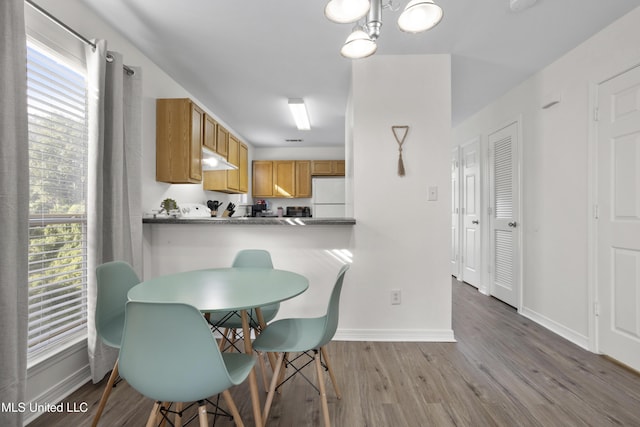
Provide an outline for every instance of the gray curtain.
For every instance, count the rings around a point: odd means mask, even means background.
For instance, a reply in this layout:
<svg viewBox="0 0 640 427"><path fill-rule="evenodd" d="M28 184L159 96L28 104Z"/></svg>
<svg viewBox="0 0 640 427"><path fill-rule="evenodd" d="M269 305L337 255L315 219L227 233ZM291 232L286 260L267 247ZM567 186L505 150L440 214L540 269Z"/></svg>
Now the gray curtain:
<svg viewBox="0 0 640 427"><path fill-rule="evenodd" d="M89 167L88 190L88 349L93 382L98 382L112 369L118 354L117 350L103 345L96 333L94 320L96 300L95 268L102 263L114 260L122 260L131 264L140 276L142 266L141 154L141 69L132 67L133 75L123 69L123 60L120 54L107 51L106 41L98 40L95 49L89 46L86 51L89 87Z"/></svg>
<svg viewBox="0 0 640 427"><path fill-rule="evenodd" d="M0 403L15 404L25 401L26 380L28 271L28 204L29 196L28 153L28 130L26 96L26 41L23 0L3 0L0 4L0 194L0 234L3 243L0 260ZM19 412L0 411L0 426L22 426L23 418Z"/></svg>

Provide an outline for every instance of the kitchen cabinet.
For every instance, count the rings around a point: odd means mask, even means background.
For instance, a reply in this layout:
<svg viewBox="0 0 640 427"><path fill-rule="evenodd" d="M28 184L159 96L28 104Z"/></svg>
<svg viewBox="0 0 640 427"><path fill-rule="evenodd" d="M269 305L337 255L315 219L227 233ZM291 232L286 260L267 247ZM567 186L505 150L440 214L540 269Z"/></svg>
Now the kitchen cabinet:
<svg viewBox="0 0 640 427"><path fill-rule="evenodd" d="M202 179L202 157L204 113L198 106L188 99L157 99L156 104L156 180L169 183L199 183Z"/></svg>
<svg viewBox="0 0 640 427"><path fill-rule="evenodd" d="M239 149L239 168L240 172L239 181L239 192L244 194L248 192L248 147L244 144L240 142Z"/></svg>
<svg viewBox="0 0 640 427"><path fill-rule="evenodd" d="M228 152L227 161L239 168L234 170L208 171L204 171L203 188L205 190L216 191L235 194L240 193L246 193L248 190L248 147L242 143L233 135L227 132L228 140Z"/></svg>
<svg viewBox="0 0 640 427"><path fill-rule="evenodd" d="M300 161L295 161L295 197L300 198L310 198L312 195L311 168L311 161L307 160Z"/></svg>
<svg viewBox="0 0 640 427"><path fill-rule="evenodd" d="M229 131L221 125L217 123L216 128L216 150L215 150L218 154L226 159L228 156L228 149Z"/></svg>
<svg viewBox="0 0 640 427"><path fill-rule="evenodd" d="M311 161L303 161L285 160L269 161L259 160L253 162L253 174L252 196L255 198L306 198L311 197L311 175L310 173Z"/></svg>
<svg viewBox="0 0 640 427"><path fill-rule="evenodd" d="M204 117L203 142L203 146L207 148L213 152L216 152L216 142L217 122L205 112Z"/></svg>
<svg viewBox="0 0 640 427"><path fill-rule="evenodd" d="M252 195L254 198L265 197L274 197L273 188L273 161L253 161L252 174Z"/></svg>
<svg viewBox="0 0 640 427"><path fill-rule="evenodd" d="M290 198L295 197L296 172L295 167L295 161L273 161L273 187L274 197Z"/></svg>
<svg viewBox="0 0 640 427"><path fill-rule="evenodd" d="M311 175L316 176L345 176L345 160L313 160L311 164Z"/></svg>

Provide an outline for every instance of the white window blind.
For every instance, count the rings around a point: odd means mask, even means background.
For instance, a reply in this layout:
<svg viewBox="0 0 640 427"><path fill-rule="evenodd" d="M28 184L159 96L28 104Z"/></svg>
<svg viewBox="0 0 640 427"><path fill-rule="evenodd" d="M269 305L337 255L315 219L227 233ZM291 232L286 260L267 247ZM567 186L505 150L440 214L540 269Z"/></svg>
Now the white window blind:
<svg viewBox="0 0 640 427"><path fill-rule="evenodd" d="M86 230L87 123L87 94L84 70L79 70L55 53L32 43L28 43L27 50L30 191L29 216L29 295L28 352L30 358L53 350L65 342L86 334L87 305L86 288L87 279L86 256L87 239Z"/></svg>

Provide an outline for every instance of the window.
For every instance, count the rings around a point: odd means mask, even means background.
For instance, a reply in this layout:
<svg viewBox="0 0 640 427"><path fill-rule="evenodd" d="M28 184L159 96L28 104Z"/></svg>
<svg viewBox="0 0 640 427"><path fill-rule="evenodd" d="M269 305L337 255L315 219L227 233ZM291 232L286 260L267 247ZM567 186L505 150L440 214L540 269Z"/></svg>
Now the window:
<svg viewBox="0 0 640 427"><path fill-rule="evenodd" d="M86 335L87 305L87 233L86 220L87 132L87 95L85 70L52 50L30 41L27 47L27 56L30 190L29 199L29 284L28 354L30 359L47 354L65 343Z"/></svg>

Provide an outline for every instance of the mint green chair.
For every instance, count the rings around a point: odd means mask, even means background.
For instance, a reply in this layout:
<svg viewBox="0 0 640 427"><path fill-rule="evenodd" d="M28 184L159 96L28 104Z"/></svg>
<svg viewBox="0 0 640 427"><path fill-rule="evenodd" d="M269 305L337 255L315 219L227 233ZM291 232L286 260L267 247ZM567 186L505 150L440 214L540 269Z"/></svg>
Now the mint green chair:
<svg viewBox="0 0 640 427"><path fill-rule="evenodd" d="M273 269L273 263L269 252L265 250L255 249L247 249L238 251L232 263L232 267L237 268L245 267L254 268L262 268ZM242 328L241 317L238 312L217 311L219 312L209 312L209 322L217 328L223 328L225 331L221 334L223 335L222 348L225 340L229 341L228 336L230 330L235 337L237 330ZM274 319L278 312L280 307L280 303L276 303L260 307L264 321L267 323ZM248 311L250 327L254 329L260 329L257 319L255 308Z"/></svg>
<svg viewBox="0 0 640 427"><path fill-rule="evenodd" d="M280 353L277 360L263 413L263 420L266 422L276 389L280 385L301 371L305 367L315 361L318 387L313 386L320 394L325 427L330 425L327 400L322 372L323 368L327 370L334 388L337 398L342 398L326 352L325 347L333 338L337 329L339 314L339 302L345 274L350 265L344 265L339 272L332 291L326 314L317 318L294 318L278 320L270 324L253 342L253 349L259 352ZM293 367L295 371L285 380L282 367L284 359L287 359L287 365ZM296 361L302 356L307 356L300 367L294 366L292 362ZM289 360L289 353L302 353L293 360ZM307 379L308 383L314 384ZM262 369L266 369L263 364Z"/></svg>
<svg viewBox="0 0 640 427"><path fill-rule="evenodd" d="M97 294L95 318L95 325L97 333L103 343L114 348L120 348L125 316L125 307L128 291L140 282L139 278L133 269L128 263L121 261L103 263L96 268ZM117 359L114 367L108 380L92 423L92 427L96 427L119 374Z"/></svg>
<svg viewBox="0 0 640 427"><path fill-rule="evenodd" d="M211 396L222 394L237 425L243 425L240 415L228 389L243 382L247 377L255 365L255 356L238 353L221 353L207 322L197 308L187 304L177 303L130 302L126 303L126 317L120 355L120 375L137 391L156 402L150 415L147 425L154 425L158 413L166 419L168 410L161 402L198 402L198 414L201 425L207 425L208 419L206 404Z"/></svg>

